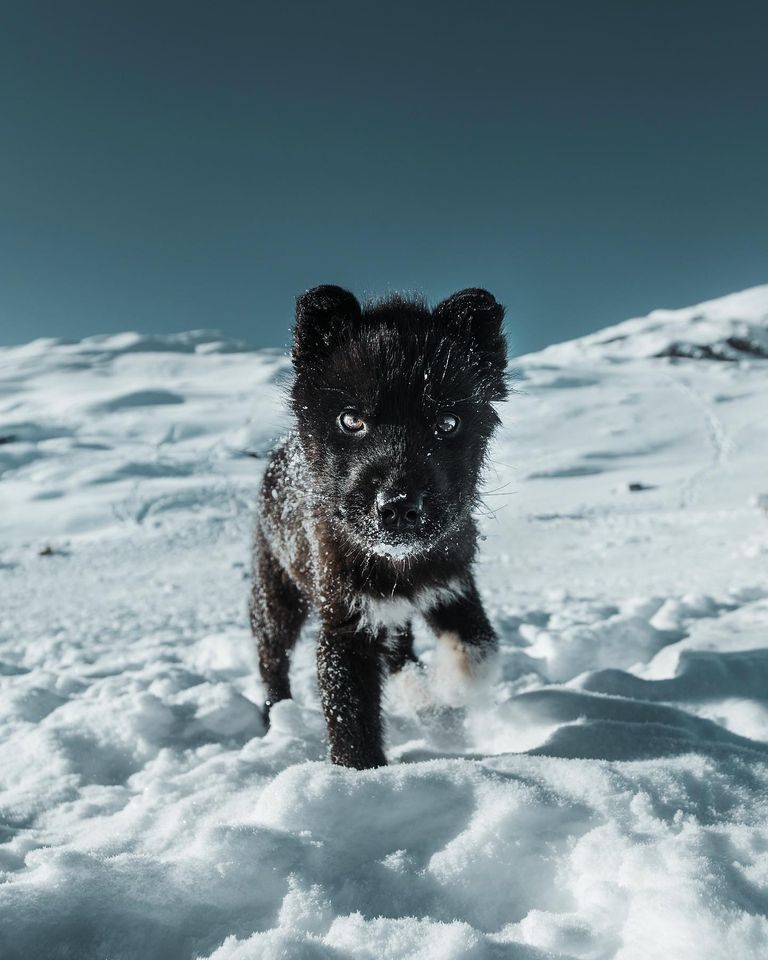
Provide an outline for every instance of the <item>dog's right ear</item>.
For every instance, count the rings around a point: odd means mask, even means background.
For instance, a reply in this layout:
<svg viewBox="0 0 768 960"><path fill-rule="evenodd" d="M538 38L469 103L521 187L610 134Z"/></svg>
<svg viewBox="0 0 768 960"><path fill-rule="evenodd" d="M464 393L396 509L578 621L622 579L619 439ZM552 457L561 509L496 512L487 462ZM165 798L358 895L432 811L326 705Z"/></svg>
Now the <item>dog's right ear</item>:
<svg viewBox="0 0 768 960"><path fill-rule="evenodd" d="M453 294L434 308L433 316L447 325L457 325L468 330L474 342L479 348L483 366L487 374L490 397L494 400L503 400L508 394L504 375L507 361L505 336L503 330L504 308L489 291L481 288L469 288Z"/></svg>
<svg viewBox="0 0 768 960"><path fill-rule="evenodd" d="M361 307L354 295L338 286L332 285L321 285L308 291L297 298L296 307L296 321L294 331L293 362L298 365L311 359L316 359L329 351L340 338L345 330L361 319Z"/></svg>

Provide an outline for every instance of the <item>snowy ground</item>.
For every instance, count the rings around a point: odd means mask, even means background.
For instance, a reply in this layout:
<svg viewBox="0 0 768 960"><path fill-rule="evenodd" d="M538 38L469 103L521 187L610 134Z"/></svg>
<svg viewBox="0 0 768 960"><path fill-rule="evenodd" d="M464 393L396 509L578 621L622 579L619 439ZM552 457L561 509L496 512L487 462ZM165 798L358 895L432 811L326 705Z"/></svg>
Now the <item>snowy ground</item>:
<svg viewBox="0 0 768 960"><path fill-rule="evenodd" d="M250 511L266 451L279 431L287 359L200 334L154 339L130 334L72 344L43 341L0 351L0 951L1 960L183 960L544 958L596 960L765 960L768 949L768 376L768 286L685 311L665 311L517 361L519 377L489 474L480 581L503 642L504 675L493 706L468 716L463 732L422 728L402 690L391 689L388 706L390 767L362 774L327 765L309 629L294 661L295 701L278 705L266 736L256 706L263 699L245 619ZM736 357L732 360L658 358L664 352Z"/></svg>

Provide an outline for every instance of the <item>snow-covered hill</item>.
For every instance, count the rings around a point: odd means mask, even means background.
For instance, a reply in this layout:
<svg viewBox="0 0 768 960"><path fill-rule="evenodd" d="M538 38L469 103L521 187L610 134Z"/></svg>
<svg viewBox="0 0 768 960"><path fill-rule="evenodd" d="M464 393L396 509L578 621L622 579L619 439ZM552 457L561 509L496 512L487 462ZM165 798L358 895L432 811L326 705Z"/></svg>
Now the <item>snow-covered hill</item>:
<svg viewBox="0 0 768 960"><path fill-rule="evenodd" d="M281 428L287 358L198 332L178 337L94 337L75 344L41 340L0 353L0 958L157 960L215 956L216 960L563 958L590 960L764 960L768 941L768 364L768 286L684 310L665 311L523 358L488 477L480 581L503 642L503 677L491 705L468 716L463 731L424 728L401 688L389 690L389 768L361 774L328 766L314 678L311 628L294 659L295 701L278 705L266 736L256 706L262 699L245 618L250 510L266 453Z"/></svg>
<svg viewBox="0 0 768 960"><path fill-rule="evenodd" d="M683 309L659 309L644 317L632 319L569 343L553 345L540 353L548 359L570 362L575 356L620 360L650 357L671 357L726 360L731 361L753 358L768 359L768 284Z"/></svg>

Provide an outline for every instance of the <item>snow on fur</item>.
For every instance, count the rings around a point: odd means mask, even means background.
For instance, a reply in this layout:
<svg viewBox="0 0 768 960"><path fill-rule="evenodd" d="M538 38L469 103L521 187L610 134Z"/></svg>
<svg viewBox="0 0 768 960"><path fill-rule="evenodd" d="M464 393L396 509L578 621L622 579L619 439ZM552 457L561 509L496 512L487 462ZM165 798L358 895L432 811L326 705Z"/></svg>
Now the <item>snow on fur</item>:
<svg viewBox="0 0 768 960"><path fill-rule="evenodd" d="M479 580L502 641L499 672L488 700L462 711L423 705L447 701L437 655L424 630L417 637L431 680L391 685L388 698L390 767L361 774L327 765L309 630L294 659L294 701L277 704L266 735L256 705L263 699L244 617L251 509L264 455L280 431L287 358L200 332L174 337L99 337L72 344L46 340L0 353L0 956L134 960L327 958L576 958L604 960L762 958L768 941L768 708L768 514L768 380L758 347L768 344L768 287L679 311L665 311L523 358L487 479Z"/></svg>

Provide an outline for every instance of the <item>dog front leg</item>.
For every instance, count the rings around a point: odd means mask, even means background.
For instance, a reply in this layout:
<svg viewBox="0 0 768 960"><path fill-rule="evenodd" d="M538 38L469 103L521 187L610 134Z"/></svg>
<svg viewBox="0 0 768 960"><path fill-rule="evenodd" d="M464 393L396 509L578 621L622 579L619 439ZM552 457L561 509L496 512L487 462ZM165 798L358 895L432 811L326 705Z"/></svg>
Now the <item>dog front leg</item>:
<svg viewBox="0 0 768 960"><path fill-rule="evenodd" d="M496 676L498 665L498 639L487 617L475 584L471 580L463 593L438 604L426 612L425 618L437 637L438 644L435 661L438 692L452 706L461 706L477 700L487 693Z"/></svg>
<svg viewBox="0 0 768 960"><path fill-rule="evenodd" d="M379 638L365 631L323 626L318 644L317 657L319 686L329 739L331 761L335 764L361 769L366 769L385 765L381 708L382 672L382 650Z"/></svg>
<svg viewBox="0 0 768 960"><path fill-rule="evenodd" d="M265 721L268 726L270 709L274 704L291 696L289 677L290 658L307 613L307 606L298 588L278 563L261 533L257 532L254 555L253 575L249 608L249 616L252 632L257 641L260 672L266 693L264 712Z"/></svg>

